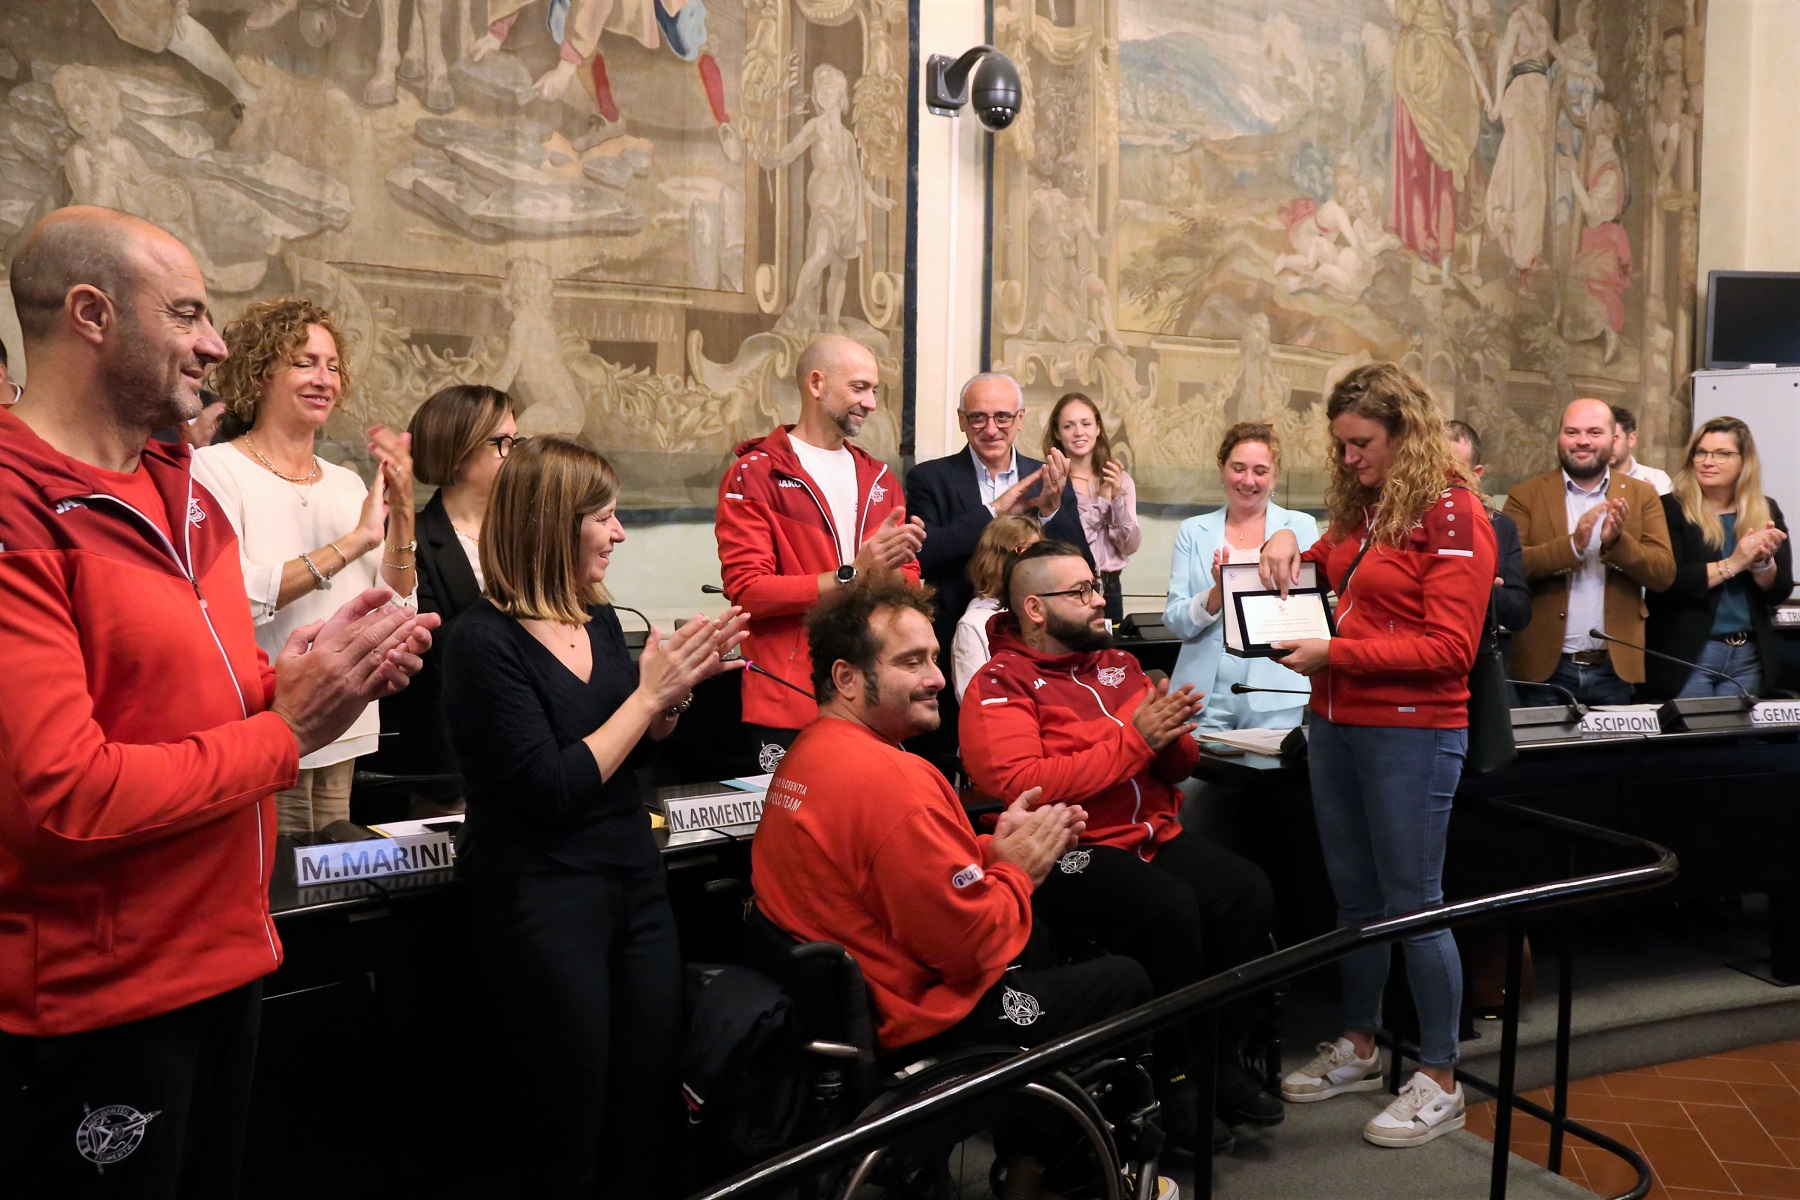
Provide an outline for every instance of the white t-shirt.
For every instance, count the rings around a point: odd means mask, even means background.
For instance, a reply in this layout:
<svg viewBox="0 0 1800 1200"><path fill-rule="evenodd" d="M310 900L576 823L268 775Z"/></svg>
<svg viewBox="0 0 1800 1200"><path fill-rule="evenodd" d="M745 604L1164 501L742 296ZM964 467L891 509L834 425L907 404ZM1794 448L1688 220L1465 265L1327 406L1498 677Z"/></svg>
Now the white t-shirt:
<svg viewBox="0 0 1800 1200"><path fill-rule="evenodd" d="M837 533L838 548L841 564L850 564L857 554L857 484L855 459L847 446L833 451L817 448L790 433L790 441L804 469L820 487Z"/></svg>
<svg viewBox="0 0 1800 1200"><path fill-rule="evenodd" d="M1657 468L1649 466L1634 459L1631 468L1625 472L1630 477L1652 485L1660 496L1672 493L1672 480L1667 473Z"/></svg>
<svg viewBox="0 0 1800 1200"><path fill-rule="evenodd" d="M348 535L359 522L368 484L353 471L320 459L321 475L311 487L286 483L227 442L195 450L191 473L214 496L238 535L242 571L254 621L256 641L272 660L278 656L293 629L328 617L359 592L376 585L383 551L378 547L334 573L332 589L308 591L280 610L276 605L284 563ZM337 741L300 759L302 769L326 766L374 752L381 726L378 705L372 702ZM334 554L327 548L319 565L328 572L337 565ZM410 596L397 601L412 607L417 601Z"/></svg>

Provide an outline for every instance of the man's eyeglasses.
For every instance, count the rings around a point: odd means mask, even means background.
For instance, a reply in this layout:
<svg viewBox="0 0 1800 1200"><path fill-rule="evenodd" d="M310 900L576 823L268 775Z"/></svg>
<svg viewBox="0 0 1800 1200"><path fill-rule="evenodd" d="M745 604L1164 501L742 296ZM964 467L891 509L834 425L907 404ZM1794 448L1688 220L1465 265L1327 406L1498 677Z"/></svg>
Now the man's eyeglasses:
<svg viewBox="0 0 1800 1200"><path fill-rule="evenodd" d="M959 412L968 425L973 428L982 428L991 422L997 429L1004 430L1012 427L1020 417L1020 412L975 413Z"/></svg>
<svg viewBox="0 0 1800 1200"><path fill-rule="evenodd" d="M1081 604L1090 604L1094 596L1101 593L1101 585L1094 580L1085 580L1070 588L1046 593L1035 593L1040 598L1047 598L1065 596L1073 597Z"/></svg>
<svg viewBox="0 0 1800 1200"><path fill-rule="evenodd" d="M507 458L514 446L525 439L521 437L510 435L498 435L485 439L485 442L495 447L501 459Z"/></svg>
<svg viewBox="0 0 1800 1200"><path fill-rule="evenodd" d="M1695 450L1691 456L1693 462L1711 462L1724 463L1734 458L1741 457L1740 452L1732 450Z"/></svg>

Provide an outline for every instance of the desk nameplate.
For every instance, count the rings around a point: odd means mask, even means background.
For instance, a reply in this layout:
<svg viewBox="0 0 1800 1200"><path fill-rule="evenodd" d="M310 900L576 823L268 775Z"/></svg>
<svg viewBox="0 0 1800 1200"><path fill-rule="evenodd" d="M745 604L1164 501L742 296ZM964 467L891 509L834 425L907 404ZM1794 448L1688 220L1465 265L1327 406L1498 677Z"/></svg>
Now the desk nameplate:
<svg viewBox="0 0 1800 1200"><path fill-rule="evenodd" d="M1800 701L1780 700L1758 702L1751 708L1750 718L1752 725L1791 725L1800 724Z"/></svg>
<svg viewBox="0 0 1800 1200"><path fill-rule="evenodd" d="M295 852L296 881L301 886L334 883L450 867L454 862L454 851L451 838L447 832L430 832L394 838L382 838L296 847Z"/></svg>
<svg viewBox="0 0 1800 1200"><path fill-rule="evenodd" d="M1614 737L1619 736L1637 737L1660 736L1664 733L1656 710L1640 711L1595 711L1584 713L1576 729L1584 736Z"/></svg>
<svg viewBox="0 0 1800 1200"><path fill-rule="evenodd" d="M662 806L668 830L668 844L672 846L707 840L732 832L748 834L753 832L762 815L764 793L732 790L727 793L667 799Z"/></svg>

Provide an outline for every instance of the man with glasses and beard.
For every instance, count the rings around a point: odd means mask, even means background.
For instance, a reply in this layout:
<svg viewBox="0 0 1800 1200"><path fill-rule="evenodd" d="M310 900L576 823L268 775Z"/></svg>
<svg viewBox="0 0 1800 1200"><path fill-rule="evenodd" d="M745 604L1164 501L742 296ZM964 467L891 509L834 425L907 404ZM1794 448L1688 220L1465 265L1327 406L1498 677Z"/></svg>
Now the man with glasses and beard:
<svg viewBox="0 0 1800 1200"><path fill-rule="evenodd" d="M1504 511L1518 525L1525 573L1532 591L1532 620L1512 638L1511 675L1518 680L1552 685L1545 703L1561 703L1564 689L1585 705L1627 703L1646 675L1642 652L1590 636L1594 629L1642 645L1645 631L1644 589L1661 592L1674 580L1675 564L1665 514L1654 486L1609 468L1617 430L1612 407L1598 399L1579 399L1566 406L1559 429L1557 449L1560 468L1522 482L1510 491Z"/></svg>
<svg viewBox="0 0 1800 1200"><path fill-rule="evenodd" d="M1104 601L1091 567L1074 545L1047 540L1027 548L1010 566L1003 594L1009 604L989 625L993 656L964 693L960 724L963 763L980 791L1011 803L1080 804L1089 816L1078 846L1064 853L1032 900L1039 918L1141 962L1160 995L1267 953L1271 950L1272 893L1262 869L1196 834L1184 832L1176 817L1184 798L1177 785L1191 774L1198 758L1193 719L1204 699L1187 685L1173 691L1149 680L1133 655L1114 648L1104 620ZM1263 1090L1237 1054L1254 1014L1241 1008L1221 1012L1217 1110L1227 1122L1272 1125L1282 1121L1282 1105ZM1174 1026L1156 1036L1158 1074L1172 1147L1193 1151L1198 1145L1192 1037L1187 1026ZM1215 1120L1211 1135L1215 1151L1230 1148L1233 1138L1225 1123Z"/></svg>

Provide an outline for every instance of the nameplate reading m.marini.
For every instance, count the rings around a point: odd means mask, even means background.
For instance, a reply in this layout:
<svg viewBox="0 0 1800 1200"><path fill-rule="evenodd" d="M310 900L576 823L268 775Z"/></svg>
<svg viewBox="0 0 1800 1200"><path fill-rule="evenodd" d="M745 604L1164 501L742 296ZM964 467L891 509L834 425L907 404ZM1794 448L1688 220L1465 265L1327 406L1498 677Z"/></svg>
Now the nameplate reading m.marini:
<svg viewBox="0 0 1800 1200"><path fill-rule="evenodd" d="M670 835L677 836L709 830L754 827L760 822L765 796L760 793L731 792L727 794L671 799L665 803L665 816Z"/></svg>
<svg viewBox="0 0 1800 1200"><path fill-rule="evenodd" d="M301 887L450 867L455 863L451 836L445 832L428 832L394 838L380 838L354 842L298 847L295 852L297 882Z"/></svg>
<svg viewBox="0 0 1800 1200"><path fill-rule="evenodd" d="M1582 717L1578 727L1579 732L1586 735L1613 736L1659 736L1663 731L1656 711L1632 711L1622 712L1590 711Z"/></svg>

